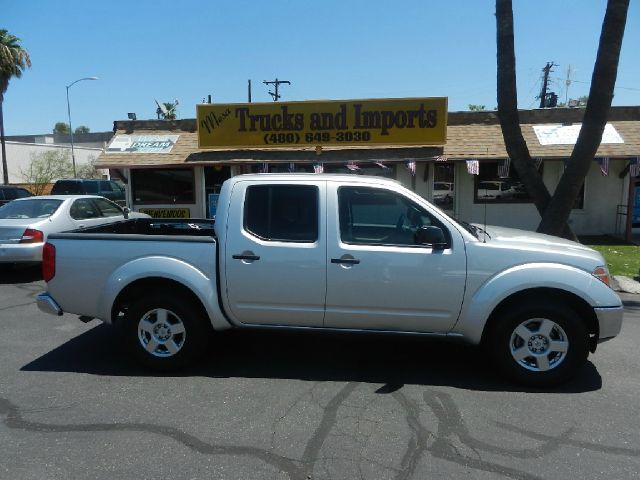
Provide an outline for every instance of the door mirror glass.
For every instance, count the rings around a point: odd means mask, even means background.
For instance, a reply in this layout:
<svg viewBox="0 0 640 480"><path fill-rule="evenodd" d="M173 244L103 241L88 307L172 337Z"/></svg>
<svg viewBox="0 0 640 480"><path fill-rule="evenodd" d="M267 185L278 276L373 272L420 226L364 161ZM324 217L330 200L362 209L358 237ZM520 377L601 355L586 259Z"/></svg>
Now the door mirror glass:
<svg viewBox="0 0 640 480"><path fill-rule="evenodd" d="M422 226L415 232L415 243L421 245L431 245L435 249L443 249L448 246L446 240L443 230L437 226Z"/></svg>

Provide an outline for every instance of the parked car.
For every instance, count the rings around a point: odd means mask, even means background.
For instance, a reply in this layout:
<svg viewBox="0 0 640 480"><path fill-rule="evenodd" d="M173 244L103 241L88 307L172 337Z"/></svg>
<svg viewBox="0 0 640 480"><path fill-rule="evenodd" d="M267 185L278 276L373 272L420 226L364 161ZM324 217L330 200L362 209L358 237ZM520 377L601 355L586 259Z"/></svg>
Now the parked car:
<svg viewBox="0 0 640 480"><path fill-rule="evenodd" d="M477 193L477 199L481 200L484 199L509 199L515 197L516 189L507 182L501 181L481 181L478 186Z"/></svg>
<svg viewBox="0 0 640 480"><path fill-rule="evenodd" d="M20 187L12 186L0 186L0 206L18 198L24 198L32 196L33 194L24 188Z"/></svg>
<svg viewBox="0 0 640 480"><path fill-rule="evenodd" d="M133 213L102 197L82 195L62 196L51 195L17 199L0 207L0 264L27 263L37 263L41 261L43 244L51 233L85 228L118 221L128 218L150 218L147 214Z"/></svg>
<svg viewBox="0 0 640 480"><path fill-rule="evenodd" d="M624 311L619 297L609 286L609 274L602 254L575 242L537 233L497 227L478 228L460 223L398 183L377 177L345 175L264 174L235 176L223 183L214 225L192 220L131 220L74 232L52 234L44 248L43 275L48 290L37 298L39 309L58 316L66 312L122 326L125 345L135 359L155 369L176 369L196 360L205 350L210 331L249 328L411 333L483 345L485 355L512 378L529 385L554 385L572 378L600 342L619 335Z"/></svg>
<svg viewBox="0 0 640 480"><path fill-rule="evenodd" d="M120 184L111 180L87 179L63 179L55 182L50 194L54 195L76 195L80 194L97 195L102 196L122 206L126 206L126 195L124 187Z"/></svg>

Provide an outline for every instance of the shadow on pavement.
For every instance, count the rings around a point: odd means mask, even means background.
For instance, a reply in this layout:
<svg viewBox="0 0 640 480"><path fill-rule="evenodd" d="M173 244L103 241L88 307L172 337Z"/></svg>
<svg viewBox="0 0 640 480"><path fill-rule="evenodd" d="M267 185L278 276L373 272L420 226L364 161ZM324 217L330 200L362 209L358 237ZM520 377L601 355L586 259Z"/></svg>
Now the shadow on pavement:
<svg viewBox="0 0 640 480"><path fill-rule="evenodd" d="M28 266L4 265L0 265L0 284L30 283L42 280L42 272L40 266Z"/></svg>
<svg viewBox="0 0 640 480"><path fill-rule="evenodd" d="M196 366L177 373L165 374L143 369L127 357L117 330L101 324L24 366L22 371L72 372L114 376L198 376L216 378L272 378L314 381L359 382L383 384L377 393L390 393L399 389L405 384L449 386L480 391L522 391L574 393L598 390L602 385L601 376L590 361L571 383L552 389L530 389L506 382L492 368L487 357L480 348L454 343L422 338L384 335L243 331L224 332L215 336L207 353Z"/></svg>

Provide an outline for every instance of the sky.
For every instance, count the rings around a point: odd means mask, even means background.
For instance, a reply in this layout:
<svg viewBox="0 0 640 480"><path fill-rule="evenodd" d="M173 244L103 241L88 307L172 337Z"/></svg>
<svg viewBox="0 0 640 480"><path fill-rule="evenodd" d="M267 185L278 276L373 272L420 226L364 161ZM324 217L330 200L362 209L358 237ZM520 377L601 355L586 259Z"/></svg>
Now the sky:
<svg viewBox="0 0 640 480"><path fill-rule="evenodd" d="M247 81L251 78L253 102L271 102L264 80L282 79L292 83L281 87L281 101L447 96L450 111L468 110L469 104L485 105L488 110L496 107L495 1L489 0L327 0L320 1L290 0L113 0L106 2L79 0L0 0L0 26L20 38L33 63L20 79L11 79L3 105L6 135L49 134L57 121L67 122L66 86L78 79L95 76L99 80L78 82L69 89L72 126L86 125L94 132L113 130L113 121L125 119L133 111L139 120L156 118L156 99L161 102L179 100L178 118L195 118L195 106L211 94L213 103L247 102ZM543 68L547 62L554 62L551 88L565 101L567 70L571 66L569 99L588 94L606 0L513 0L519 108L537 108ZM613 105L640 105L640 64L637 51L640 46L640 5L631 1L620 61Z"/></svg>

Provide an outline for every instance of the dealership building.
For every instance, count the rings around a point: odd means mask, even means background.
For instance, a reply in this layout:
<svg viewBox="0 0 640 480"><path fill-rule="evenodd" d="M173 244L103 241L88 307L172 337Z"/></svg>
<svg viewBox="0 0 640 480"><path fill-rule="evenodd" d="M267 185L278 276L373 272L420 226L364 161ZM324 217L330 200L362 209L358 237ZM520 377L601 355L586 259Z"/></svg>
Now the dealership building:
<svg viewBox="0 0 640 480"><path fill-rule="evenodd" d="M254 172L311 172L363 174L393 178L461 220L535 230L540 218L508 158L496 112L447 112L445 98L360 100L197 105L197 118L171 121L114 121L114 137L98 159L96 167L109 169L112 177L121 179L127 187L130 208L158 217L214 217L221 184L230 176ZM610 234L632 236L633 204L639 204L640 178L634 176L640 156L640 107L612 107L601 144L570 217L571 228L579 235ZM575 144L584 112L583 108L520 110L521 127L530 152L549 191L554 192Z"/></svg>

